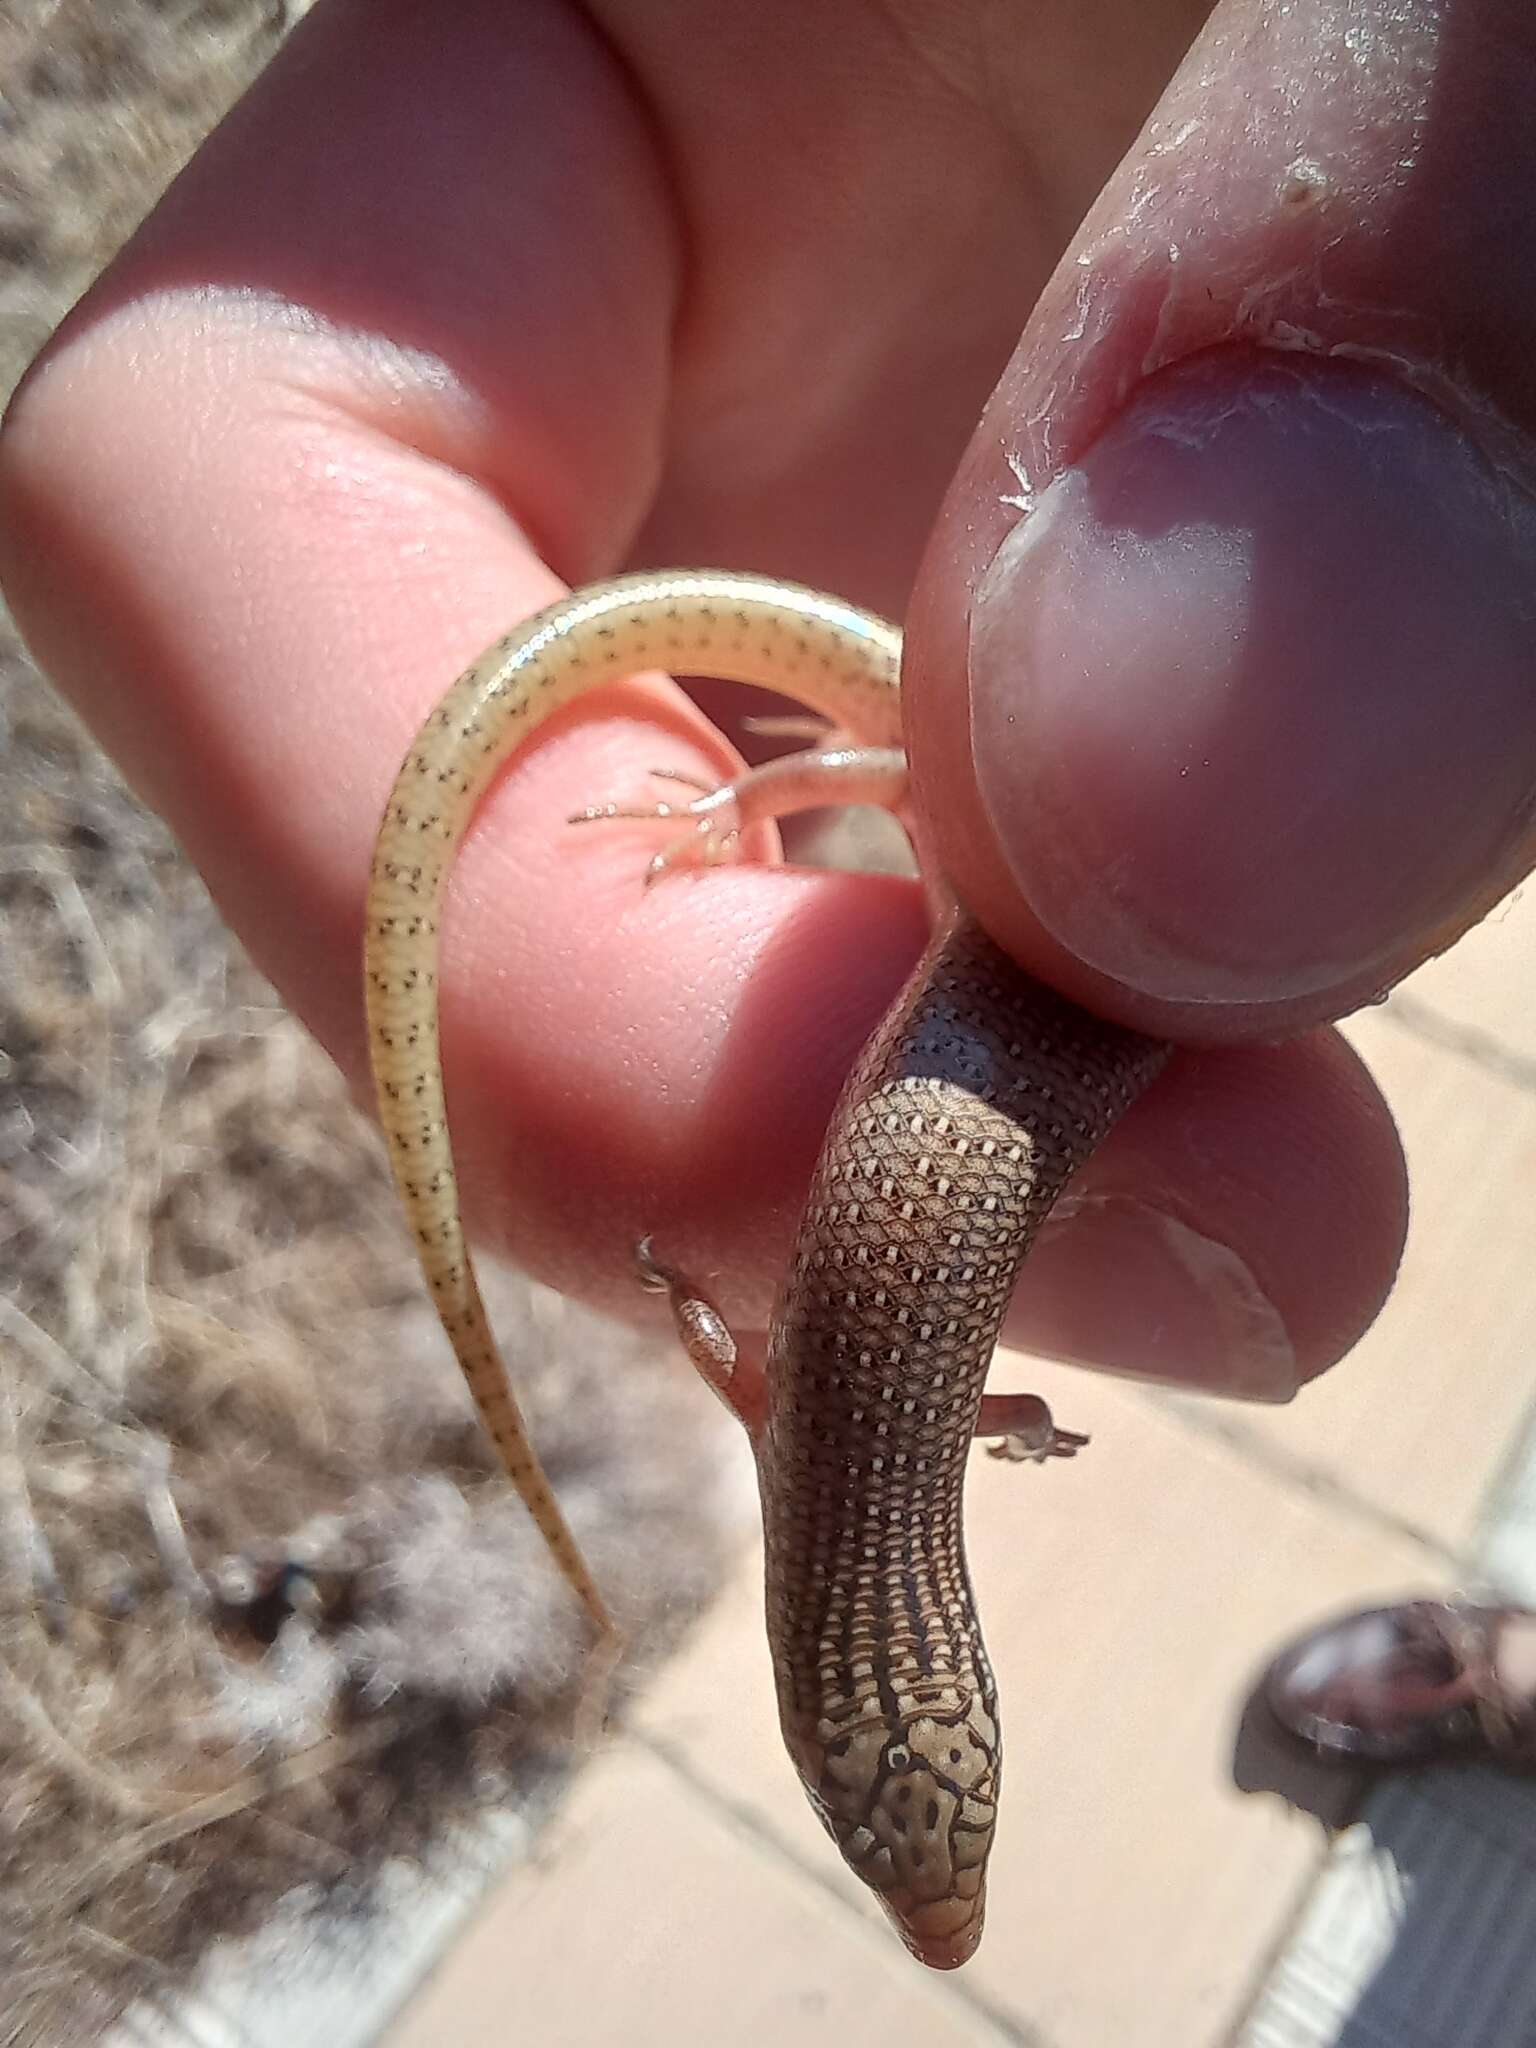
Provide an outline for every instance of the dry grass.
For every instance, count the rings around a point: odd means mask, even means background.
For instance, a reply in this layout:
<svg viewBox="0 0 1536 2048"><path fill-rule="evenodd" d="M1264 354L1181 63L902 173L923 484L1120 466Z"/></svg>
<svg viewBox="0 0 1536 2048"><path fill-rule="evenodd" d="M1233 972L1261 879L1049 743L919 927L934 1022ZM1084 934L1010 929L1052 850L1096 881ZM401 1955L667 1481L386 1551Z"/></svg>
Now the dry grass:
<svg viewBox="0 0 1536 2048"><path fill-rule="evenodd" d="M0 2043L91 2042L134 1999L172 1999L216 1935L254 1927L301 1884L328 1908L358 1910L388 1857L426 1857L485 1799L544 1800L564 1761L582 1630L520 1507L497 1485L418 1288L376 1145L330 1066L245 962L163 828L140 808L8 637L0 637L0 1975ZM286 10L274 4L0 0L0 388L7 388L48 329L277 41ZM507 1347L561 1497L615 1604L656 1654L710 1589L720 1542L710 1471L717 1422L682 1373L624 1335L523 1285L497 1289Z"/></svg>

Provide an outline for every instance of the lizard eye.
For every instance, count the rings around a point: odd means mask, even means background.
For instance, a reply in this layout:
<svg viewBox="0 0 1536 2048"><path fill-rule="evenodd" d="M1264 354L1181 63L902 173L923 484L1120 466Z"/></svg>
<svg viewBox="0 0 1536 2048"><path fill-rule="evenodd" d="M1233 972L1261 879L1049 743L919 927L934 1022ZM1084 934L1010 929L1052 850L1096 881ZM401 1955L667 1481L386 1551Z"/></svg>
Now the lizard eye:
<svg viewBox="0 0 1536 2048"><path fill-rule="evenodd" d="M898 1742L890 1745L886 1750L884 1760L887 1768L894 1772L904 1772L911 1768L913 1760L910 1748L903 1743Z"/></svg>

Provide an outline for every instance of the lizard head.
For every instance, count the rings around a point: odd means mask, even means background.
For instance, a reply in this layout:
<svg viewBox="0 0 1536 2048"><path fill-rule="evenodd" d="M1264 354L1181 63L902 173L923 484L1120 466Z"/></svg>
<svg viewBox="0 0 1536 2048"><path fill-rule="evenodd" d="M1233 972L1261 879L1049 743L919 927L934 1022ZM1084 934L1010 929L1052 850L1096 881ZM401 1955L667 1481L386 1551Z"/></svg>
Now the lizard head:
<svg viewBox="0 0 1536 2048"><path fill-rule="evenodd" d="M950 1970L970 1959L980 1941L985 1909L985 1869L994 1830L1000 1769L999 1726L987 1703L944 1689L944 1702L912 1706L909 1698L895 1715L864 1711L851 1721L820 1721L813 1735L785 1734L808 1796L851 1869L874 1890L909 1950L929 1966Z"/></svg>

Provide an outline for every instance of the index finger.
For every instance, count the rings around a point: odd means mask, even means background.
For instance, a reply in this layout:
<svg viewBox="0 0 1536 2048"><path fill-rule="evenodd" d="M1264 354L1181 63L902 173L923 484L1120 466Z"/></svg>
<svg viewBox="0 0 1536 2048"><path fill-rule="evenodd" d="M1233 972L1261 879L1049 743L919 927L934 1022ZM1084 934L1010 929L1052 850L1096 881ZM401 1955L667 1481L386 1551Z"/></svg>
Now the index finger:
<svg viewBox="0 0 1536 2048"><path fill-rule="evenodd" d="M362 1078L360 928L368 859L385 792L414 731L459 667L561 587L615 567L651 500L661 455L679 268L677 231L650 135L616 64L574 8L456 7L449 28L403 0L336 0L313 15L70 323L15 403L4 446L6 586L32 644L151 803L167 816L255 956L352 1076ZM658 761L718 780L735 758L678 693L639 683L577 708L489 799L454 878L442 997L455 1126L477 1219L543 1278L635 1310L628 1244L634 1206L747 1311L766 1314L764 1237L785 1230L842 1073L921 942L919 909L904 884L744 873L639 898L645 856L632 834L564 834L562 819L593 799L635 796Z"/></svg>

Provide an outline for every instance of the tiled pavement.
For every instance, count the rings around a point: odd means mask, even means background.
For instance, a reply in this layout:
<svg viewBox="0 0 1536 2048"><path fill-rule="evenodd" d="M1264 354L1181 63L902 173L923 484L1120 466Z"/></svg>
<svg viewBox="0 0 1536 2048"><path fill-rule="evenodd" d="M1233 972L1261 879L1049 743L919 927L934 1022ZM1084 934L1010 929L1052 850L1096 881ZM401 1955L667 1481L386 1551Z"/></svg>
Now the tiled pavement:
<svg viewBox="0 0 1536 2048"><path fill-rule="evenodd" d="M1286 1631L1330 1608L1472 1574L1489 1502L1520 1464L1536 1386L1536 902L1515 901L1386 1006L1347 1026L1398 1114L1413 1168L1414 1218L1402 1281L1391 1306L1348 1363L1286 1410L1191 1403L1046 1367L1013 1367L1004 1383L1037 1385L1096 1440L1076 1466L1038 1471L977 1459L971 1479L971 1547L1009 1717L1009 1800L993 1868L988 1934L977 1960L953 1978L930 1977L908 1960L833 1855L801 1799L775 1735L755 1551L743 1556L732 1586L636 1712L629 1735L583 1777L536 1855L492 1889L471 1924L380 2038L391 2048L457 2043L630 2048L661 2041L885 2048L891 2043L1031 2043L1043 2048L1185 2048L1337 2038L1293 2021L1265 2032L1266 1983L1292 1929L1328 1920L1327 1836L1272 1792L1235 1788L1235 1728L1251 1678ZM1525 1795L1496 1777L1474 1795L1511 1820L1517 1894L1536 1916L1536 1883L1520 1861ZM1340 2014L1353 1994L1329 1980Z"/></svg>

